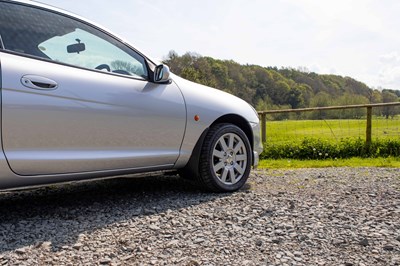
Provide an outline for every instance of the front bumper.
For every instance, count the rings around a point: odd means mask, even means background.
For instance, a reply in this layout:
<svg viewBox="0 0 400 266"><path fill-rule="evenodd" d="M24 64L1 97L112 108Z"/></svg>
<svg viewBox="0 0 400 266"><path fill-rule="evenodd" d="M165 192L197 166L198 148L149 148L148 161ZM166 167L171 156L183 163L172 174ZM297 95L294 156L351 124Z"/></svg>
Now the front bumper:
<svg viewBox="0 0 400 266"><path fill-rule="evenodd" d="M258 152L254 151L253 154L253 167L257 168L256 167L258 166L259 162L259 156Z"/></svg>
<svg viewBox="0 0 400 266"><path fill-rule="evenodd" d="M255 167L258 165L259 161L259 157L262 152L263 152L263 146L261 140L261 132L260 123L250 123L252 129L253 135L253 166Z"/></svg>

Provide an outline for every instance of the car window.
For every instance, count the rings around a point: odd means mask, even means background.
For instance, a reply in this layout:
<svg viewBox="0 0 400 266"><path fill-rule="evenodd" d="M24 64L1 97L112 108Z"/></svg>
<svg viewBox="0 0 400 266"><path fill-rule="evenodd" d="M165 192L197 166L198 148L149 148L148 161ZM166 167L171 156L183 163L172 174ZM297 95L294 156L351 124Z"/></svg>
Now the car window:
<svg viewBox="0 0 400 266"><path fill-rule="evenodd" d="M36 8L17 4L0 2L0 35L5 49L20 53L36 56L57 62L63 63L80 67L119 74L132 76L139 78L147 79L148 75L146 64L143 57L125 45L101 31L87 24L62 15Z"/></svg>

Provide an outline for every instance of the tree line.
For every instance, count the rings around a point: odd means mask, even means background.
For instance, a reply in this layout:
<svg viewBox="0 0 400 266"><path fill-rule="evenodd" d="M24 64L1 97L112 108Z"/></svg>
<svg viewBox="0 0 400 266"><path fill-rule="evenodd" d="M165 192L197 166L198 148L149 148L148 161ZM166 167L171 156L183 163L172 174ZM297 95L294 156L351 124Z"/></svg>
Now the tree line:
<svg viewBox="0 0 400 266"><path fill-rule="evenodd" d="M232 60L220 60L194 53L187 53L181 56L171 50L163 62L170 66L172 72L186 79L231 93L243 99L254 106L259 110L293 109L311 107L320 107L336 105L346 105L375 103L396 102L400 100L400 90L374 89L369 87L365 84L350 77L344 77L336 75L327 75L311 72L304 68L288 68L264 67L256 65L242 65ZM400 108L396 107L376 109L374 114L384 116L388 118L400 113ZM349 110L340 114L341 118L354 118L364 115L364 110ZM335 114L331 113L329 118L335 118ZM314 114L315 117L323 114ZM282 119L287 117L279 117Z"/></svg>

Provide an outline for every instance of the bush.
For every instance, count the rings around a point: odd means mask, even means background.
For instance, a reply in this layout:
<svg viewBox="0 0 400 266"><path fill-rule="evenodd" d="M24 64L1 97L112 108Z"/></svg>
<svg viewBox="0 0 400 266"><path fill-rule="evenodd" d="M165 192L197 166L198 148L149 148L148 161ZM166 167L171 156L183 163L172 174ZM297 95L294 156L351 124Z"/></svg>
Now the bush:
<svg viewBox="0 0 400 266"><path fill-rule="evenodd" d="M264 151L261 155L261 159L311 159L315 160L326 159L333 159L338 158L342 159L354 157L360 157L364 158L373 157L393 157L400 156L400 140L388 139L374 139L370 145L366 145L365 141L360 138L350 138L342 139L339 141L332 141L313 138L307 138L300 141L294 141L274 144L264 143Z"/></svg>

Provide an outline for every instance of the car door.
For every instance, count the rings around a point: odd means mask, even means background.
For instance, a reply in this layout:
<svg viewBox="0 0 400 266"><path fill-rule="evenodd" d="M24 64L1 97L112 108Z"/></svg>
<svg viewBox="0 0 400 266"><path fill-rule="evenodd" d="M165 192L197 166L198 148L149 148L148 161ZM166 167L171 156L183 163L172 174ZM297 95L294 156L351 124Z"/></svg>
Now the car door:
<svg viewBox="0 0 400 266"><path fill-rule="evenodd" d="M11 169L16 173L22 175L41 175L99 171L119 169L166 167L173 166L179 155L179 151L185 130L186 118L185 104L179 88L174 84L156 84L148 81L149 66L144 57L118 40L95 27L76 19L60 14L30 6L0 1L0 31L5 49L0 52L2 84L2 125L3 149Z"/></svg>

